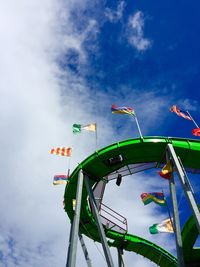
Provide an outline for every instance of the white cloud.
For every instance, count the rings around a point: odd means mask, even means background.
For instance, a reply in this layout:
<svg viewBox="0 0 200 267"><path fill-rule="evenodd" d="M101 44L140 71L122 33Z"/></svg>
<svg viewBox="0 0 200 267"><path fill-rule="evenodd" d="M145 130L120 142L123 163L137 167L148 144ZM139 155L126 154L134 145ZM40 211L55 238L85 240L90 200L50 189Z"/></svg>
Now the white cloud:
<svg viewBox="0 0 200 267"><path fill-rule="evenodd" d="M117 9L115 10L109 9L111 8L106 8L105 11L105 15L110 22L115 23L121 19L122 18L125 6L125 2L124 1L120 1L118 4Z"/></svg>
<svg viewBox="0 0 200 267"><path fill-rule="evenodd" d="M144 27L144 17L142 12L141 11L137 11L134 15L129 18L128 27L128 31L127 29L128 35L128 39L130 44L134 47L140 52L144 52L145 51L151 47L151 41L148 39L144 37L143 29Z"/></svg>
<svg viewBox="0 0 200 267"><path fill-rule="evenodd" d="M56 60L64 55L69 48L75 49L83 60L87 60L87 56L82 44L88 39L91 33L95 36L98 32L98 26L95 20L88 20L88 26L82 34L78 35L74 25L70 18L70 11L74 6L78 7L79 1L70 1L40 0L28 1L23 0L16 3L10 0L0 4L1 60L0 70L1 74L0 97L0 123L1 133L0 146L1 150L0 209L1 215L0 230L0 250L3 255L3 264L7 267L18 266L22 267L33 266L41 267L45 266L54 267L60 267L65 266L67 251L70 225L67 216L63 210L62 203L64 191L64 187L52 187L52 176L58 173L66 172L68 167L66 158L60 158L47 153L52 146L73 146L73 155L71 165L72 170L82 159L95 150L95 139L92 133L73 136L71 129L73 123L86 123L96 121L98 125L98 138L100 147L116 141L123 136L117 137L113 128L113 121L110 117L110 104L113 97L101 92L92 95L90 90L81 77L72 74L66 70L60 71ZM91 250L90 254L96 255L96 248L88 240L88 245ZM77 261L86 264L79 247L79 256ZM136 266L141 266L141 258L139 260ZM86 2L81 1L81 6ZM100 261L98 266L103 266ZM127 212L130 212L130 204ZM95 263L95 256L92 257Z"/></svg>
<svg viewBox="0 0 200 267"><path fill-rule="evenodd" d="M0 91L1 100L0 111L0 118L1 135L0 146L2 151L1 158L1 178L0 182L1 188L0 204L1 218L1 244L4 264L9 267L16 266L52 266L52 267L65 265L69 232L69 224L62 206L63 194L63 187L52 188L52 179L54 174L66 171L67 167L67 159L57 158L48 154L50 147L58 145L73 146L73 138L71 132L72 122L83 118L83 108L86 113L84 119L90 121L91 115L88 111L89 103L87 89L81 80L66 73L67 84L62 84L61 75L55 60L69 47L76 49L83 55L82 44L84 36L79 39L76 34L72 37L66 33L70 31L70 21L66 21L69 15L64 18L67 26L63 32L59 13L64 7L69 14L69 6L57 1L22 1L16 4L11 1L1 3L0 29L1 33L1 64L0 69L2 77ZM86 145L81 148L72 166L76 166L77 162L94 148L93 144L86 141L90 137L86 137L85 141ZM86 36L94 25L92 21L84 35ZM61 97L63 89L65 93L65 99ZM14 242L12 249L10 242L13 238ZM64 39L66 43L58 42ZM87 105L81 106L87 100Z"/></svg>
<svg viewBox="0 0 200 267"><path fill-rule="evenodd" d="M79 64L83 64L86 63L87 58L85 57L87 56L84 50L84 42L89 40L91 41L94 39L96 39L96 35L97 37L99 31L97 21L93 19L89 19L88 23L85 29L81 32L77 32L73 26L71 30L70 28L70 32L63 36L63 40L61 39L63 42L63 52L68 50L71 49L75 50L78 53L79 57Z"/></svg>
<svg viewBox="0 0 200 267"><path fill-rule="evenodd" d="M187 111L193 110L191 111L196 111L196 106L197 108L198 104L196 100L187 99L186 97L186 99L182 99L178 100L178 104L177 102L178 107L182 108L181 109L183 108L185 110L189 110Z"/></svg>

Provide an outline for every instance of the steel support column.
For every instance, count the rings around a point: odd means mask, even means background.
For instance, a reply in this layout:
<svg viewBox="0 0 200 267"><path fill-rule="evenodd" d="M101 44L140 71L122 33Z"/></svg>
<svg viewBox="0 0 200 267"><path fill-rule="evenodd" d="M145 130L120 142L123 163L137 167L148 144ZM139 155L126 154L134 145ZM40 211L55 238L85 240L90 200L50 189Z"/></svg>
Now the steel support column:
<svg viewBox="0 0 200 267"><path fill-rule="evenodd" d="M200 234L200 213L194 196L193 191L193 190L189 181L189 179L186 174L177 157L174 149L172 145L173 144L169 144L168 143L167 148L172 159L173 163L176 168L178 175L180 181L186 197L189 203L197 228Z"/></svg>
<svg viewBox="0 0 200 267"><path fill-rule="evenodd" d="M101 220L100 215L99 215L96 203L92 189L90 185L90 182L88 176L84 174L84 179L86 187L90 200L93 210L93 214L96 222L99 234L104 252L108 267L114 267L113 261L111 255L110 250L108 246L104 230Z"/></svg>
<svg viewBox="0 0 200 267"><path fill-rule="evenodd" d="M76 205L74 214L73 221L71 225L70 237L69 244L67 260L66 267L75 267L76 262L77 246L79 230L80 215L81 205L82 196L83 180L83 174L81 169L79 172L77 185L76 198Z"/></svg>
<svg viewBox="0 0 200 267"><path fill-rule="evenodd" d="M177 201L176 193L176 189L173 175L172 177L169 181L169 185L171 198L173 211L173 219L172 223L175 235L176 245L177 256L178 262L179 267L183 267L185 266L184 261L182 243L182 239L181 232L179 215Z"/></svg>
<svg viewBox="0 0 200 267"><path fill-rule="evenodd" d="M123 249L119 248L117 248L118 256L118 267L120 267L124 266L122 255L123 253Z"/></svg>
<svg viewBox="0 0 200 267"><path fill-rule="evenodd" d="M86 260L87 264L88 267L92 267L91 260L89 257L89 256L84 240L82 235L79 231L79 238L83 252Z"/></svg>

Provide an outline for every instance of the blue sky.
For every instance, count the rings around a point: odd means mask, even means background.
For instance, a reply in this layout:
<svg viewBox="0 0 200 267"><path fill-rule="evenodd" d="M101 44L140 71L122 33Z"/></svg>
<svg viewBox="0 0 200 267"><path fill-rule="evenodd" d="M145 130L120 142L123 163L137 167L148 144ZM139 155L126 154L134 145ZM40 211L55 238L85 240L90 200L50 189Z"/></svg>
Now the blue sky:
<svg viewBox="0 0 200 267"><path fill-rule="evenodd" d="M155 0L148 4L147 1L117 1L110 1L99 8L89 7L86 12L84 9L79 15L82 16L80 20L75 20L77 14L75 10L73 15L77 31L82 32L88 22L88 17L95 20L98 26L98 31L95 40L84 41L84 47L88 53L88 62L89 68L86 72L80 67L80 72L89 82L98 86L102 90L109 90L114 91L124 85L134 87L141 91L149 90L152 86L158 94L165 96L166 94L173 95L176 88L177 98L188 97L192 100L197 100L197 90L191 95L191 88L198 88L198 72L199 62L198 58L199 46L199 39L198 35L199 29L197 11L200 4L196 1L192 4L188 1L184 1L181 5L172 1L157 3ZM73 71L76 64L69 65ZM163 87L167 89L167 93L163 92Z"/></svg>
<svg viewBox="0 0 200 267"><path fill-rule="evenodd" d="M187 0L180 4L171 1L159 3L153 1L150 4L145 1L117 1L109 1L103 4L99 2L87 7L87 10L83 9L77 12L76 8L72 13L72 16L77 34L82 34L84 28L88 28L88 22L93 25L82 45L87 55L87 61L83 63L78 60L80 57L75 49L71 49L64 58L64 69L68 68L72 72L79 75L83 78L90 88L92 93L101 92L107 93L107 98L120 104L128 104L136 108L138 116L143 119L144 107L137 104L141 102L142 94L151 94L152 100L148 107L144 106L146 111L156 104L158 98L163 100L162 109L162 116L156 117L157 125L148 129L145 134L152 134L155 127L162 128L159 134L183 136L192 137L190 129L193 125L190 123L181 121L180 118L175 118L172 114L168 113L170 106L175 103L185 109L189 109L197 122L198 122L199 113L197 108L199 80L198 81L199 63L199 37L198 35L199 29L197 12L199 4L196 0L192 5ZM163 122L161 117L165 117L165 123L170 127L163 127ZM178 121L180 121L180 129L176 126ZM114 96L113 99L109 96ZM138 101L138 94L140 97Z"/></svg>
<svg viewBox="0 0 200 267"><path fill-rule="evenodd" d="M188 109L199 125L199 73L200 57L199 16L198 12L200 3L196 0L179 2L169 1L98 1L81 0L68 1L60 0L28 1L22 0L16 4L9 0L0 4L1 60L0 69L1 73L0 94L0 117L1 137L0 142L1 152L0 207L1 216L0 229L0 262L2 266L9 267L45 266L54 267L61 267L65 265L70 224L62 206L64 187L52 187L52 179L55 174L65 172L67 167L66 159L58 158L48 154L49 149L56 146L72 146L71 170L95 149L95 142L92 133L84 133L75 137L72 132L72 124L96 122L98 129L98 148L121 140L138 137L136 125L128 116L114 116L110 110L112 104L130 106L135 109L143 135L170 136L192 138L191 130L196 127L190 122L169 111L171 105L176 104L183 109ZM168 198L168 185L154 171L127 178L120 188L110 184L106 190L105 202L128 218L130 232L139 235L163 246L175 254L173 237L159 235L152 237L148 232L148 226L165 218L167 214L153 205L144 208L139 198L141 191L165 190ZM128 266L134 261L136 267L155 266L138 255L126 252L125 259ZM96 267L103 266L104 260L96 262L97 244L86 238L87 245ZM179 191L178 193L182 219L186 219L185 213L188 209ZM199 200L198 175L191 178ZM80 246L77 260L79 264L84 262ZM117 261L116 251L112 250L113 258Z"/></svg>

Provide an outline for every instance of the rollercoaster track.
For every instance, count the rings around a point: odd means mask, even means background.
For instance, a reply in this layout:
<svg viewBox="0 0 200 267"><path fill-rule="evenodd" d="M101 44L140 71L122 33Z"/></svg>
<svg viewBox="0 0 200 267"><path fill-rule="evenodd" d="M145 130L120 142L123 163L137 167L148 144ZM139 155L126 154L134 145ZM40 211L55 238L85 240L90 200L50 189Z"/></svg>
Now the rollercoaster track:
<svg viewBox="0 0 200 267"><path fill-rule="evenodd" d="M180 158L185 168L196 170L200 168L200 141L192 139L174 138L154 136L152 137L148 137L125 140L108 146L95 152L78 165L71 175L68 183L66 187L64 197L65 209L71 221L72 221L74 215L73 206L73 200L76 196L78 174L81 169L86 173L89 178L91 188L104 177L121 168L130 164L153 162L162 163L165 159L164 157L167 144L172 144L177 154ZM177 259L172 254L155 244L140 237L127 233L124 234L105 228L106 236L114 241L108 243L110 246L119 247L123 247L123 249L137 253L147 258L161 267L177 266ZM82 201L80 219L80 231L95 241L101 242L100 241L95 220L88 204L88 194L85 186L83 186ZM184 256L187 263L191 263L191 266L200 263L200 249L193 249L193 241L188 245L187 241L192 233L196 232L193 218L190 218L186 224L182 232L183 240ZM111 167L108 163L109 158L120 156L124 159ZM196 240L196 234L194 234L192 238Z"/></svg>

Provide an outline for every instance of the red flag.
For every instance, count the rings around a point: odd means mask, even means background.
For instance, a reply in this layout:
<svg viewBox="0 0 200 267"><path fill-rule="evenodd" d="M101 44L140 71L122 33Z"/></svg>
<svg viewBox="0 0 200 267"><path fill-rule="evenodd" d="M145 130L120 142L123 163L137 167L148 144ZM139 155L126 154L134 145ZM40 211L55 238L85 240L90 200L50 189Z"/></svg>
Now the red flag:
<svg viewBox="0 0 200 267"><path fill-rule="evenodd" d="M172 178L172 174L170 173L164 173L161 171L162 172L158 172L161 177L168 180Z"/></svg>
<svg viewBox="0 0 200 267"><path fill-rule="evenodd" d="M176 105L173 105L170 109L171 112L175 112L177 115L189 120L193 120L192 119L187 112L184 111L179 109Z"/></svg>
<svg viewBox="0 0 200 267"><path fill-rule="evenodd" d="M195 136L200 136L200 128L196 128L192 130L192 134Z"/></svg>

